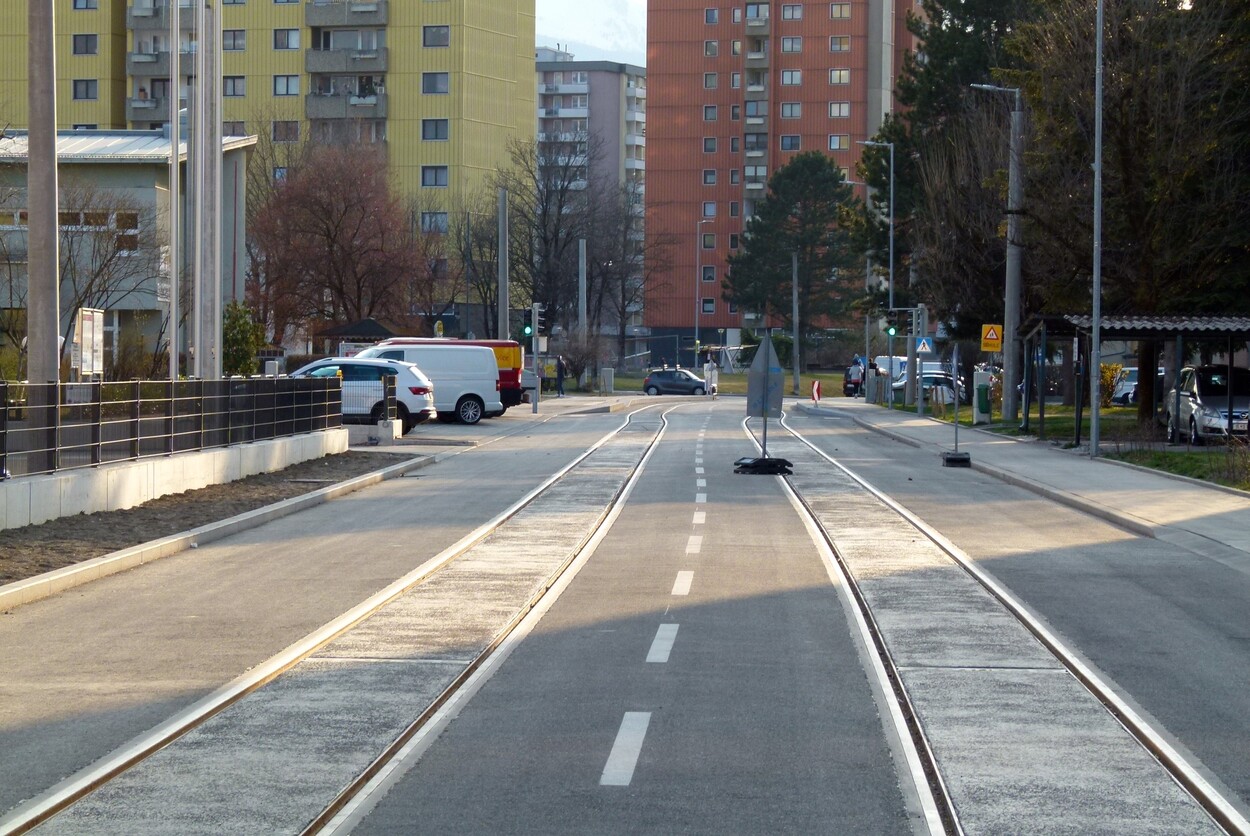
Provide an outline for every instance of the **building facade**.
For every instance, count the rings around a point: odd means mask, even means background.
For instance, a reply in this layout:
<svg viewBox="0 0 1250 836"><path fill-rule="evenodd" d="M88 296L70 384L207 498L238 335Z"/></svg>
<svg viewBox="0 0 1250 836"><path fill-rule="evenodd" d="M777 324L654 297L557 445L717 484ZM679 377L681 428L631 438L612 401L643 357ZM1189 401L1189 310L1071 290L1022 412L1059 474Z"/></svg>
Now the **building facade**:
<svg viewBox="0 0 1250 836"><path fill-rule="evenodd" d="M642 247L646 160L646 69L635 65L605 61L576 61L569 52L541 46L536 52L537 138L540 148L540 159L556 159L563 148L578 147L584 155L588 143L594 141L595 153L588 156L588 169L580 181L583 187L587 184L617 183L627 190L637 218L636 236L640 253ZM627 317L627 328L641 327L642 299ZM617 323L603 321L602 328L615 333ZM642 283L642 265L639 261L637 275L629 280Z"/></svg>
<svg viewBox="0 0 1250 836"><path fill-rule="evenodd" d="M535 99L533 82L534 0L310 0L221 0L213 5L220 13L223 134L259 134L284 144L307 140L385 143L396 188L429 204L451 204L476 190L507 158L506 138L533 136ZM56 0L58 128L147 129L167 123L174 102L185 108L197 41L194 9L184 1L180 9L179 78L171 78L171 9L168 0ZM26 3L5 3L0 14L0 125L26 126Z"/></svg>
<svg viewBox="0 0 1250 836"><path fill-rule="evenodd" d="M684 242L669 256L670 270L648 286L644 321L654 336L676 335L688 360L698 331L701 343L736 343L740 329L764 324L757 312L738 310L720 297L728 257L738 250L745 222L766 192L768 178L799 151L825 150L850 177L863 149L858 143L873 136L894 106L893 85L911 41L904 22L913 0L853 0L737 3L717 6L713 0L648 0L648 57L649 97L647 233Z"/></svg>

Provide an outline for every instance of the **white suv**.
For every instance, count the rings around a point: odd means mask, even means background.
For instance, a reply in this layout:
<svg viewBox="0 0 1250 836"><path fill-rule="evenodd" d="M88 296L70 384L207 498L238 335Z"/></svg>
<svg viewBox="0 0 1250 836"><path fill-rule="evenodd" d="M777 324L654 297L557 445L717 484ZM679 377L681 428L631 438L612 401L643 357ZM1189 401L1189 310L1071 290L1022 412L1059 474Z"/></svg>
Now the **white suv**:
<svg viewBox="0 0 1250 836"><path fill-rule="evenodd" d="M291 373L290 377L341 377L342 413L344 417L367 418L373 423L385 417L383 377L395 375L396 411L405 435L415 426L435 416L433 385L417 366L403 361L359 358L325 358L306 365Z"/></svg>

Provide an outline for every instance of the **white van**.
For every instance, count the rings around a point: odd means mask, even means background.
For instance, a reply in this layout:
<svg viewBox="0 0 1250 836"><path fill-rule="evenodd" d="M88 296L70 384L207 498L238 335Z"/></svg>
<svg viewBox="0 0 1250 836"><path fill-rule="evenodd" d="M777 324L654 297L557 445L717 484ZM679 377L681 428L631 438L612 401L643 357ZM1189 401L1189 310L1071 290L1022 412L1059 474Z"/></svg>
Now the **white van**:
<svg viewBox="0 0 1250 836"><path fill-rule="evenodd" d="M365 349L354 356L400 360L415 364L433 383L435 409L440 420L475 424L484 417L495 417L505 412L500 396L498 370L494 352L489 348L480 346L436 344L412 344L399 346L378 345Z"/></svg>

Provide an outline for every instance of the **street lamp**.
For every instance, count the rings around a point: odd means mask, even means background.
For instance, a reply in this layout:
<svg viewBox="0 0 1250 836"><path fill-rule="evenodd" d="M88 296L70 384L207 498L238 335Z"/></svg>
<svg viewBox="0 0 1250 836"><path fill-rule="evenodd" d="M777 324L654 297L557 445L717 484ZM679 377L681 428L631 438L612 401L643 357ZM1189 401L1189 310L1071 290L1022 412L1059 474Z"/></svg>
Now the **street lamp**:
<svg viewBox="0 0 1250 836"><path fill-rule="evenodd" d="M873 147L889 147L890 175L889 216L889 282L888 287L889 309L894 310L894 266L895 224L894 220L895 202L894 186L895 182L894 142L867 141L858 141L858 144ZM889 336L888 342L887 378L888 396L891 409L893 406L893 357L893 337Z"/></svg>
<svg viewBox="0 0 1250 836"><path fill-rule="evenodd" d="M698 367L699 342L700 330L701 304L702 260L701 226L712 222L712 218L704 218L699 220L696 226L695 244L696 254L696 276L694 286L694 365Z"/></svg>
<svg viewBox="0 0 1250 836"><path fill-rule="evenodd" d="M991 92L1014 94L1014 104L1011 117L1011 130L1009 142L1009 182L1007 212L1008 217L1003 335L1004 352L1003 375L1003 421L1015 421L1018 416L1018 384L1020 376L1017 361L1016 341L1020 314L1021 281L1020 266L1022 250L1019 233L1019 220L1022 209L1022 182L1023 108L1020 88L1003 87L989 84L971 84L972 88Z"/></svg>

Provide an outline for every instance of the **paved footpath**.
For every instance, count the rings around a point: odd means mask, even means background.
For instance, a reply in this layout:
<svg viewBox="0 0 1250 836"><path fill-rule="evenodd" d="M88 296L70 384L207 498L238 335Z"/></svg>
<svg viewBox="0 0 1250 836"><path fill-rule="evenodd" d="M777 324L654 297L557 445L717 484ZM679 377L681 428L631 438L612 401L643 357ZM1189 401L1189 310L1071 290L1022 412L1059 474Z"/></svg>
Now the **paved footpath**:
<svg viewBox="0 0 1250 836"><path fill-rule="evenodd" d="M972 468L1107 520L1126 529L1221 561L1242 571L1250 571L1250 493L1219 487L1105 459L1091 459L1087 452L1063 450L1043 441L1023 440L961 426L958 435L958 450L970 454ZM794 404L808 414L848 418L863 426L935 455L955 450L955 431L951 424L859 400L838 398L824 401L818 406L797 400Z"/></svg>

